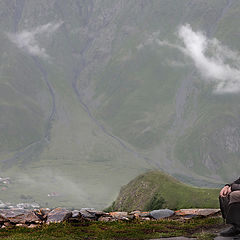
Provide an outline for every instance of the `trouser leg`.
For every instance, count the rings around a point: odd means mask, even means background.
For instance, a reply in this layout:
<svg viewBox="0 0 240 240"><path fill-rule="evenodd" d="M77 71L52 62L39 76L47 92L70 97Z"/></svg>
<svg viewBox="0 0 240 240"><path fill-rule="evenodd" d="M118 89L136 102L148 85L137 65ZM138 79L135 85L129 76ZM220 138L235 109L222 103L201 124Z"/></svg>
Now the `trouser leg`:
<svg viewBox="0 0 240 240"><path fill-rule="evenodd" d="M235 191L231 193L230 192L229 198L229 202L226 216L226 223L231 224L235 226L240 227L240 191Z"/></svg>
<svg viewBox="0 0 240 240"><path fill-rule="evenodd" d="M222 216L225 220L227 215L229 205L229 201L230 201L229 195L228 195L224 197L219 196L220 209L221 209Z"/></svg>

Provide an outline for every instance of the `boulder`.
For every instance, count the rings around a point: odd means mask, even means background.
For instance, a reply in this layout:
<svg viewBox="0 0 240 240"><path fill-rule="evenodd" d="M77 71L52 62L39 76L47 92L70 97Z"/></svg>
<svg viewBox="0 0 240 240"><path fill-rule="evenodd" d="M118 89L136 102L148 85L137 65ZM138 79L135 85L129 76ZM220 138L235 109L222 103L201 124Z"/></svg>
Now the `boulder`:
<svg viewBox="0 0 240 240"><path fill-rule="evenodd" d="M18 223L22 224L29 223L37 223L41 222L41 221L34 212L35 211L30 210L20 209L3 209L1 210L0 211L0 216L1 216L8 220L9 222L17 224Z"/></svg>
<svg viewBox="0 0 240 240"><path fill-rule="evenodd" d="M79 211L84 219L95 220L97 220L100 216L104 214L105 213L96 210L92 208L83 208Z"/></svg>
<svg viewBox="0 0 240 240"><path fill-rule="evenodd" d="M48 223L46 224L53 223L59 223L67 220L72 216L72 212L65 209L59 208L57 208L55 209L50 212L49 211L48 217L46 222Z"/></svg>
<svg viewBox="0 0 240 240"><path fill-rule="evenodd" d="M177 211L175 211L175 215L178 216L204 216L204 217L212 215L219 213L220 213L220 209L181 209Z"/></svg>
<svg viewBox="0 0 240 240"><path fill-rule="evenodd" d="M162 209L158 210L154 210L150 212L150 216L154 218L154 219L158 219L167 218L172 216L176 213L175 212L169 209Z"/></svg>
<svg viewBox="0 0 240 240"><path fill-rule="evenodd" d="M77 222L84 221L84 217L83 219L82 215L79 210L74 210L70 213L72 213L72 216L67 220L70 222Z"/></svg>

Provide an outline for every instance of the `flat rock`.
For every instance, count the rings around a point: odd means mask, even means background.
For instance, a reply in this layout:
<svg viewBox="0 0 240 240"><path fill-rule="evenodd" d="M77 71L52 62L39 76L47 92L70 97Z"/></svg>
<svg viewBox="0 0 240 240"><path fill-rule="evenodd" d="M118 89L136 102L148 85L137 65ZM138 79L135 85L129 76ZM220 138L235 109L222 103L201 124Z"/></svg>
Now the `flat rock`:
<svg viewBox="0 0 240 240"><path fill-rule="evenodd" d="M41 221L32 210L20 209L2 209L4 210L0 210L0 216L4 217L6 219L12 223L18 223L22 224L29 223L37 223L41 222Z"/></svg>
<svg viewBox="0 0 240 240"><path fill-rule="evenodd" d="M55 209L50 212L49 212L47 220L48 225L50 223L57 223L62 222L67 220L72 216L72 212L65 209L59 208L57 208Z"/></svg>
<svg viewBox="0 0 240 240"><path fill-rule="evenodd" d="M150 212L144 212L138 211L134 211L130 213L129 212L130 216L134 216L136 218L140 218L151 217Z"/></svg>
<svg viewBox="0 0 240 240"><path fill-rule="evenodd" d="M130 215L129 216L128 212L110 212L109 215L116 219L123 220L127 220L128 219Z"/></svg>
<svg viewBox="0 0 240 240"><path fill-rule="evenodd" d="M150 216L154 218L155 219L160 219L170 217L174 215L175 213L174 211L167 209L162 209L158 210L154 210L150 212Z"/></svg>
<svg viewBox="0 0 240 240"><path fill-rule="evenodd" d="M180 216L185 216L189 215L194 216L208 216L216 214L220 212L220 209L181 209L177 211L175 211L175 215Z"/></svg>

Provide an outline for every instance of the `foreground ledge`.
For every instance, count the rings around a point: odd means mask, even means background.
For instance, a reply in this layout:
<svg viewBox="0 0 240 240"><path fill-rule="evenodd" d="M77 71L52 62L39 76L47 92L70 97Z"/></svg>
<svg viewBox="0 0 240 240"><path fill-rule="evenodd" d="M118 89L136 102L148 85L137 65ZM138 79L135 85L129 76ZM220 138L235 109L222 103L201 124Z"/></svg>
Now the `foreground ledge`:
<svg viewBox="0 0 240 240"><path fill-rule="evenodd" d="M61 208L50 209L46 208L45 208L31 210L27 209L0 209L0 227L3 228L16 226L33 228L45 224L56 223L60 223L65 221L70 222L97 221L109 222L116 221L128 221L136 219L144 221L148 221L161 219L168 218L182 218L205 217L219 215L221 209L182 209L175 211L168 209L164 209L154 210L149 212L135 211L129 213L127 212L106 212L100 211L90 208L84 208L77 210L70 211L66 209Z"/></svg>

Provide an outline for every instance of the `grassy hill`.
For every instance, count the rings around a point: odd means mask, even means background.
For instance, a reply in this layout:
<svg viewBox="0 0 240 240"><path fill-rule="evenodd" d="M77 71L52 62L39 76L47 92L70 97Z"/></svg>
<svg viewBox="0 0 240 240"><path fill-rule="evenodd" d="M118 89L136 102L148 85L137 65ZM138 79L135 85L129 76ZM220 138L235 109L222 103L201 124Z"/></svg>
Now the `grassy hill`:
<svg viewBox="0 0 240 240"><path fill-rule="evenodd" d="M113 203L109 210L129 211L138 210L150 210L166 208L174 209L189 208L219 208L219 204L218 199L219 189L215 189L199 188L184 184L170 176L162 172L158 171L151 171L153 172L148 172L137 177L131 181L125 186L121 188L120 192L117 198Z"/></svg>

